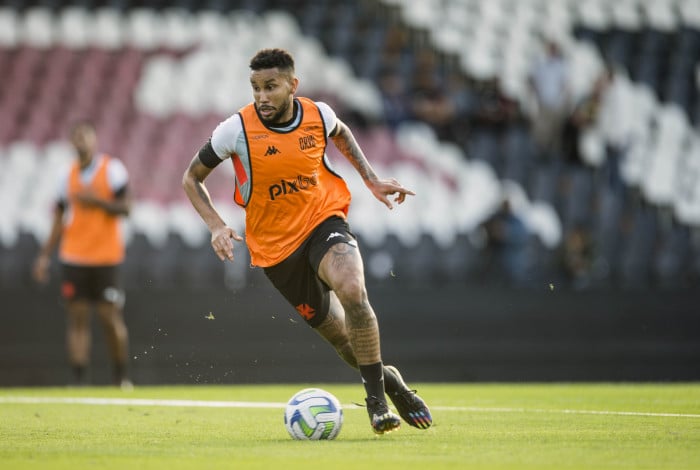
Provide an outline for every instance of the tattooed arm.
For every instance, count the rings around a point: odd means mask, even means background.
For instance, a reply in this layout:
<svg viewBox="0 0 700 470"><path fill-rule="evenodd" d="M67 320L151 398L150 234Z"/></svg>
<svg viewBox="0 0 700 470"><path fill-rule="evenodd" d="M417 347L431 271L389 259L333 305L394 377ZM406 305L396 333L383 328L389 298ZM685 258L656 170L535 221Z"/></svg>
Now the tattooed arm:
<svg viewBox="0 0 700 470"><path fill-rule="evenodd" d="M338 119L336 127L331 134L331 138L338 149L350 162L358 172L366 185L377 199L386 205L390 209L394 208L388 196L396 194L394 201L400 204L404 202L406 195L414 195L415 193L405 188L393 178L389 179L382 179L378 178L354 137L348 126Z"/></svg>

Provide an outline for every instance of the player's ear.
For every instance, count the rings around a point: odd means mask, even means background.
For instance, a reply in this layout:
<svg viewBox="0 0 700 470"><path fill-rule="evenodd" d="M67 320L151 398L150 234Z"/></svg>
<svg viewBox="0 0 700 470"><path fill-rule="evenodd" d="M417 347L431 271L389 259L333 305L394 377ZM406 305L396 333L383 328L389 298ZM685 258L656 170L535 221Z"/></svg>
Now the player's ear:
<svg viewBox="0 0 700 470"><path fill-rule="evenodd" d="M295 76L293 76L290 81L291 87L291 92L292 94L296 94L297 88L298 90L299 81L297 77Z"/></svg>

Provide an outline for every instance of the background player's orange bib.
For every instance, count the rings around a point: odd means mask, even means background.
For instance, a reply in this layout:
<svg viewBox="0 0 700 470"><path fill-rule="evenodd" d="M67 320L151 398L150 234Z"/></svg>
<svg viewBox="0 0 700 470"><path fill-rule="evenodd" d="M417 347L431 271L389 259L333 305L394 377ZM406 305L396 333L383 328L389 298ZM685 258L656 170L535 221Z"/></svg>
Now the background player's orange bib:
<svg viewBox="0 0 700 470"><path fill-rule="evenodd" d="M93 179L87 184L83 184L80 179L80 169L77 162L72 166L68 182L69 218L63 230L59 255L62 262L70 264L92 266L115 265L123 262L125 250L121 232L119 217L108 213L100 208L84 206L75 200L75 194L80 191L89 190L101 198L110 199L114 197L108 182L107 169L110 157L102 155Z"/></svg>

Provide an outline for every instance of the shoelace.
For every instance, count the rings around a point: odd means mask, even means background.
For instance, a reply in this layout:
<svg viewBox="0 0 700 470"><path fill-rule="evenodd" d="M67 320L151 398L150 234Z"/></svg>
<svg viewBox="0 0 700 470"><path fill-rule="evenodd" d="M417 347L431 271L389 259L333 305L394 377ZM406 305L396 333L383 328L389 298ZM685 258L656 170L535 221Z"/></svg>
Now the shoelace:
<svg viewBox="0 0 700 470"><path fill-rule="evenodd" d="M392 396L396 397L401 398L412 404L415 403L414 397L416 396L418 390L410 389L409 390L405 390L397 393Z"/></svg>

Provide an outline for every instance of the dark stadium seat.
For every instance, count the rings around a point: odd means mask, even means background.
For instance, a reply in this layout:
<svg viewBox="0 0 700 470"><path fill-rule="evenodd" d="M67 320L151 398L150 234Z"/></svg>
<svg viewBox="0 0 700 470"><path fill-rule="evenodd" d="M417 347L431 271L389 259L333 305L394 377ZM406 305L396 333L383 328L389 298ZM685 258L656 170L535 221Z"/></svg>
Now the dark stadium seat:
<svg viewBox="0 0 700 470"><path fill-rule="evenodd" d="M570 169L567 183L569 187L564 198L562 219L563 217L564 228L570 228L577 225L590 226L592 221L591 212L593 203L594 189L592 170L588 168L581 168Z"/></svg>
<svg viewBox="0 0 700 470"><path fill-rule="evenodd" d="M660 242L658 252L654 257L653 266L655 277L658 281L658 285L662 288L671 289L683 288L689 286L691 279L689 274L692 264L692 245L690 229L686 226L680 225L674 221L671 225L665 229Z"/></svg>
<svg viewBox="0 0 700 470"><path fill-rule="evenodd" d="M623 249L621 262L623 286L633 288L649 288L653 280L652 273L654 254L657 232L657 222L656 213L652 207L640 206L633 216L632 224Z"/></svg>
<svg viewBox="0 0 700 470"><path fill-rule="evenodd" d="M517 182L524 186L527 185L528 177L534 164L535 151L533 142L529 132L524 126L515 124L508 126L502 141L504 161L503 177Z"/></svg>
<svg viewBox="0 0 700 470"><path fill-rule="evenodd" d="M599 191L597 207L592 226L596 245L597 256L606 263L609 269L606 274L612 276L617 266L619 250L621 246L620 226L623 221L624 202L615 194L609 189L605 188Z"/></svg>

